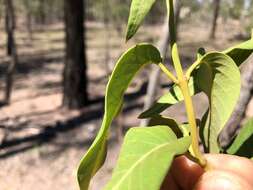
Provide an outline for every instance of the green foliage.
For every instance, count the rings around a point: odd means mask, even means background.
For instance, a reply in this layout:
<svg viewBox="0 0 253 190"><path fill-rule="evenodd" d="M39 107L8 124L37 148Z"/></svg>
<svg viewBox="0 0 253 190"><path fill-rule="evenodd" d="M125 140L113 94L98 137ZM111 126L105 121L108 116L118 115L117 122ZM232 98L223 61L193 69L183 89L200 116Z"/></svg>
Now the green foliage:
<svg viewBox="0 0 253 190"><path fill-rule="evenodd" d="M105 190L130 190L150 190L159 189L165 177L174 157L174 156L182 154L186 152L190 145L190 136L178 139L172 131L166 126L156 126L148 128L144 127L133 128L126 134L125 138L117 165L113 173L112 178L105 188Z"/></svg>
<svg viewBox="0 0 253 190"><path fill-rule="evenodd" d="M110 78L106 91L105 108L105 112L103 120L102 125L98 134L92 145L86 154L83 158L80 164L78 171L78 178L79 184L82 190L87 189L91 178L102 165L104 161L106 153L106 143L108 135L108 130L110 126L113 119L119 111L123 100L123 95L135 75L144 65L152 63L160 63L162 60L159 52L154 46L147 44L139 44L130 49L124 54L121 57L116 65L114 70Z"/></svg>
<svg viewBox="0 0 253 190"><path fill-rule="evenodd" d="M212 52L214 53L209 53L202 57L200 61L200 66L197 72L195 77L198 88L206 94L209 100L209 112L207 117L202 121L203 139L202 139L206 149L208 152L219 153L218 136L222 128L224 127L232 112L240 93L240 74L239 69L230 57L218 52Z"/></svg>
<svg viewBox="0 0 253 190"><path fill-rule="evenodd" d="M180 102L184 100L184 98L179 87L175 84L170 88L169 93L166 94L159 98L156 103L151 106L150 108L139 115L139 118L148 118L153 116L157 114L159 114L171 106ZM199 91L196 86L196 84L194 87L194 82L192 76L189 80L188 85L190 89L190 94L193 95L198 93Z"/></svg>
<svg viewBox="0 0 253 190"><path fill-rule="evenodd" d="M250 119L250 120L246 122L246 124L242 126L242 128L239 132L239 133L236 137L231 145L226 151L229 154L235 155L242 156L249 158L253 158L253 119Z"/></svg>
<svg viewBox="0 0 253 190"><path fill-rule="evenodd" d="M220 152L219 144L217 139L220 132L228 120L232 112L239 95L240 87L240 79L239 66L253 53L253 46L252 39L222 52L214 52L206 53L203 48L198 51L197 59L185 73L180 62L177 46L174 23L173 0L167 0L167 10L169 18L171 39L171 50L172 60L177 76L175 76L163 65L163 61L158 50L153 46L149 44L140 44L130 49L119 59L107 85L105 101L105 112L101 128L96 138L81 162L78 171L78 179L81 190L87 190L92 177L103 164L106 156L106 147L109 128L113 120L119 112L122 106L124 94L131 81L139 70L146 64L154 63L158 65L167 76L175 83L166 95L162 96L152 107L140 115L140 118L150 118L150 125L156 126L148 128L142 127L130 129L125 138L117 166L114 170L112 178L104 189L151 190L159 190L162 182L175 156L183 154L191 155L192 159L203 167L207 164L205 159L199 149L199 134L205 147L206 152L216 153ZM131 5L126 40L130 39L137 31L145 17L155 2L155 0L133 0ZM248 139L251 139L252 135L253 122L248 122L227 152L229 153L238 154L242 152L244 156L252 157L252 152L249 154L249 148ZM200 92L204 92L207 96L209 100L209 107L201 122L201 131L198 130L191 97ZM184 100L188 119L188 123L179 123L160 114L164 109Z"/></svg>
<svg viewBox="0 0 253 190"><path fill-rule="evenodd" d="M229 56L233 59L237 66L239 66L252 54L253 50L253 39L251 39L249 40L244 42L233 47L226 49L228 50L223 51L223 53L227 54Z"/></svg>
<svg viewBox="0 0 253 190"><path fill-rule="evenodd" d="M132 0L132 2L130 10L128 24L127 31L126 40L129 40L137 31L139 27L143 21L145 17L151 8L155 1L156 0Z"/></svg>

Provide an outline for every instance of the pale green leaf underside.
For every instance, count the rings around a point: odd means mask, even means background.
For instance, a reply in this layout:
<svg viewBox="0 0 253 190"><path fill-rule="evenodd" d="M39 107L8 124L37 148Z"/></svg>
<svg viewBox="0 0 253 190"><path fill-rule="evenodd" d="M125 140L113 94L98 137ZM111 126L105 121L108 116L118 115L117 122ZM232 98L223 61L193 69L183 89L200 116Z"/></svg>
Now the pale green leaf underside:
<svg viewBox="0 0 253 190"><path fill-rule="evenodd" d="M108 130L114 117L115 117L119 110L122 104L124 92L125 92L131 81L136 74L143 66L147 64L154 63L159 64L162 60L159 51L154 46L147 44L139 44L130 49L124 54L121 57L117 63L108 83L106 91L105 102L105 111L103 119L102 125L96 138L89 149L85 155L82 159L78 169L78 179L79 185L81 190L87 190L92 177L96 172L103 164L105 159L106 153L106 145Z"/></svg>
<svg viewBox="0 0 253 190"><path fill-rule="evenodd" d="M230 154L246 157L250 158L253 157L253 118L252 118L244 125L242 127L239 132L239 133L231 145L226 152Z"/></svg>
<svg viewBox="0 0 253 190"><path fill-rule="evenodd" d="M147 110L140 114L139 118L146 118L151 117L162 112L169 107L179 102L184 100L180 88L177 86L179 85L173 85L169 91L170 92L166 94L159 98L155 104L153 105ZM195 85L194 84L192 76L189 81L189 84L190 94L193 95L199 92Z"/></svg>
<svg viewBox="0 0 253 190"><path fill-rule="evenodd" d="M217 140L219 134L221 130L225 125L231 114L233 110L240 93L240 74L239 69L232 59L228 56L224 54L216 52L212 52L214 53L209 53L202 57L200 66L196 73L195 77L198 88L202 91L208 96L209 102L209 111L204 123L202 119L202 130L204 139L204 144L208 152L215 153L219 153L219 146Z"/></svg>
<svg viewBox="0 0 253 190"><path fill-rule="evenodd" d="M117 165L113 173L112 178L105 188L105 190L159 190L162 183L168 171L173 160L174 156L186 153L191 141L190 137L186 137L177 139L174 133L166 126L156 126L154 127L142 127L134 128L130 129L125 138L119 158Z"/></svg>
<svg viewBox="0 0 253 190"><path fill-rule="evenodd" d="M134 36L134 35L137 31L142 22L154 3L155 3L155 0L132 0L129 16L128 21L127 31L126 40L128 40Z"/></svg>

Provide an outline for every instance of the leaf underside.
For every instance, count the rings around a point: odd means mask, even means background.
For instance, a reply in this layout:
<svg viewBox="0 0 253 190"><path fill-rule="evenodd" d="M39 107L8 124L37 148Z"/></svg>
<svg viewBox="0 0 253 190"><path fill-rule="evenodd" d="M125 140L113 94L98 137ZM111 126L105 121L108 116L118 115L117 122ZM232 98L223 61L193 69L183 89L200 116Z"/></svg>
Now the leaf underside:
<svg viewBox="0 0 253 190"><path fill-rule="evenodd" d="M190 145L191 140L189 136L182 138L178 139L172 131L166 126L156 126L154 127L143 127L133 128L129 130L125 138L116 168L114 169L112 177L110 181L105 188L105 190L159 190L162 183L168 171L173 160L174 156L182 154L186 152Z"/></svg>
<svg viewBox="0 0 253 190"><path fill-rule="evenodd" d="M124 54L121 57L117 63L108 83L106 91L105 100L105 111L102 123L102 125L96 138L87 152L84 156L81 161L78 169L77 174L79 185L81 190L87 190L91 179L95 174L99 168L103 165L106 155L106 146L107 142L108 130L114 117L115 117L122 105L124 92L125 92L131 81L136 74L144 65L154 63L159 64L162 60L159 51L154 46L147 44L139 44L130 49Z"/></svg>
<svg viewBox="0 0 253 190"><path fill-rule="evenodd" d="M206 152L217 153L221 150L220 149L218 143L218 136L220 132L225 125L231 114L233 110L240 93L240 74L239 69L232 59L228 56L224 54L216 52L212 52L214 53L209 53L202 57L201 62L202 62L194 77L198 88L206 94L209 100L209 109L202 120L201 125L200 135L205 146Z"/></svg>

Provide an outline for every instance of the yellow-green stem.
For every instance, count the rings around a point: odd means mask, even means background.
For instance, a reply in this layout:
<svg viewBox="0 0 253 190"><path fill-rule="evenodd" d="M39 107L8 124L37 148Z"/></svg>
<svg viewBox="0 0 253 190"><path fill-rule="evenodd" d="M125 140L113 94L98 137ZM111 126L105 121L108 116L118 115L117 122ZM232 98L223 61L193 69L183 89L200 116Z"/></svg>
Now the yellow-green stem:
<svg viewBox="0 0 253 190"><path fill-rule="evenodd" d="M179 56L178 50L176 42L176 33L175 26L174 13L173 0L166 0L169 19L170 40L171 50L172 56L172 60L177 76L178 84L181 90L182 94L184 98L187 115L191 129L192 145L192 147L194 155L198 161L201 166L206 167L206 161L200 151L198 142L199 138L198 131L195 118L195 114L189 89L188 85L188 81L186 76L183 71ZM189 76L191 72L191 69L188 73Z"/></svg>
<svg viewBox="0 0 253 190"><path fill-rule="evenodd" d="M201 152L200 152L198 139L199 139L198 131L195 118L195 114L194 110L191 96L189 90L188 83L186 77L185 77L179 81L179 86L184 97L185 104L188 120L191 129L192 147L194 155L198 160L200 165L202 166L206 166L206 160L203 156Z"/></svg>
<svg viewBox="0 0 253 190"><path fill-rule="evenodd" d="M175 84L178 84L178 82L177 78L173 75L171 71L166 68L165 65L164 65L161 63L159 63L159 66L163 72L167 75L168 78L172 80Z"/></svg>

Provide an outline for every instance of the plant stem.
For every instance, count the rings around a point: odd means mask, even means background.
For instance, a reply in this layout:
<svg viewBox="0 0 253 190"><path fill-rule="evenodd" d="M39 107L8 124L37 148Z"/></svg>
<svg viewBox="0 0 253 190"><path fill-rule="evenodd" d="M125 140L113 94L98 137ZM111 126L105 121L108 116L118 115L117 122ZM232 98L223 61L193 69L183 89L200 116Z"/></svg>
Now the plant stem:
<svg viewBox="0 0 253 190"><path fill-rule="evenodd" d="M199 141L198 143L199 138L198 131L195 118L195 114L191 97L189 90L188 83L186 77L184 77L181 81L180 79L179 86L180 88L184 98L187 115L190 126L192 142L192 147L194 155L198 159L199 163L201 166L205 166L206 165L206 161L199 149Z"/></svg>
<svg viewBox="0 0 253 190"><path fill-rule="evenodd" d="M203 167L205 167L207 163L206 164L206 159L205 159L200 151L199 146L198 139L199 141L199 136L195 118L195 114L191 97L188 85L188 81L186 76L183 71L181 62L180 61L178 50L176 42L176 35L175 26L174 13L173 0L167 0L166 3L167 3L167 7L169 18L170 39L171 39L170 43L171 47L172 60L177 76L178 80L178 84L181 90L182 94L184 98L185 105L188 119L190 125L192 142L192 147L194 155L197 159L199 164Z"/></svg>
<svg viewBox="0 0 253 190"><path fill-rule="evenodd" d="M166 66L161 63L159 63L159 66L163 72L167 75L168 78L172 80L175 84L178 84L178 82L177 78L173 75L171 71L165 67Z"/></svg>
<svg viewBox="0 0 253 190"><path fill-rule="evenodd" d="M201 63L200 60L195 61L191 66L190 66L186 72L186 77L188 81L189 79L191 75L191 74L196 67Z"/></svg>

